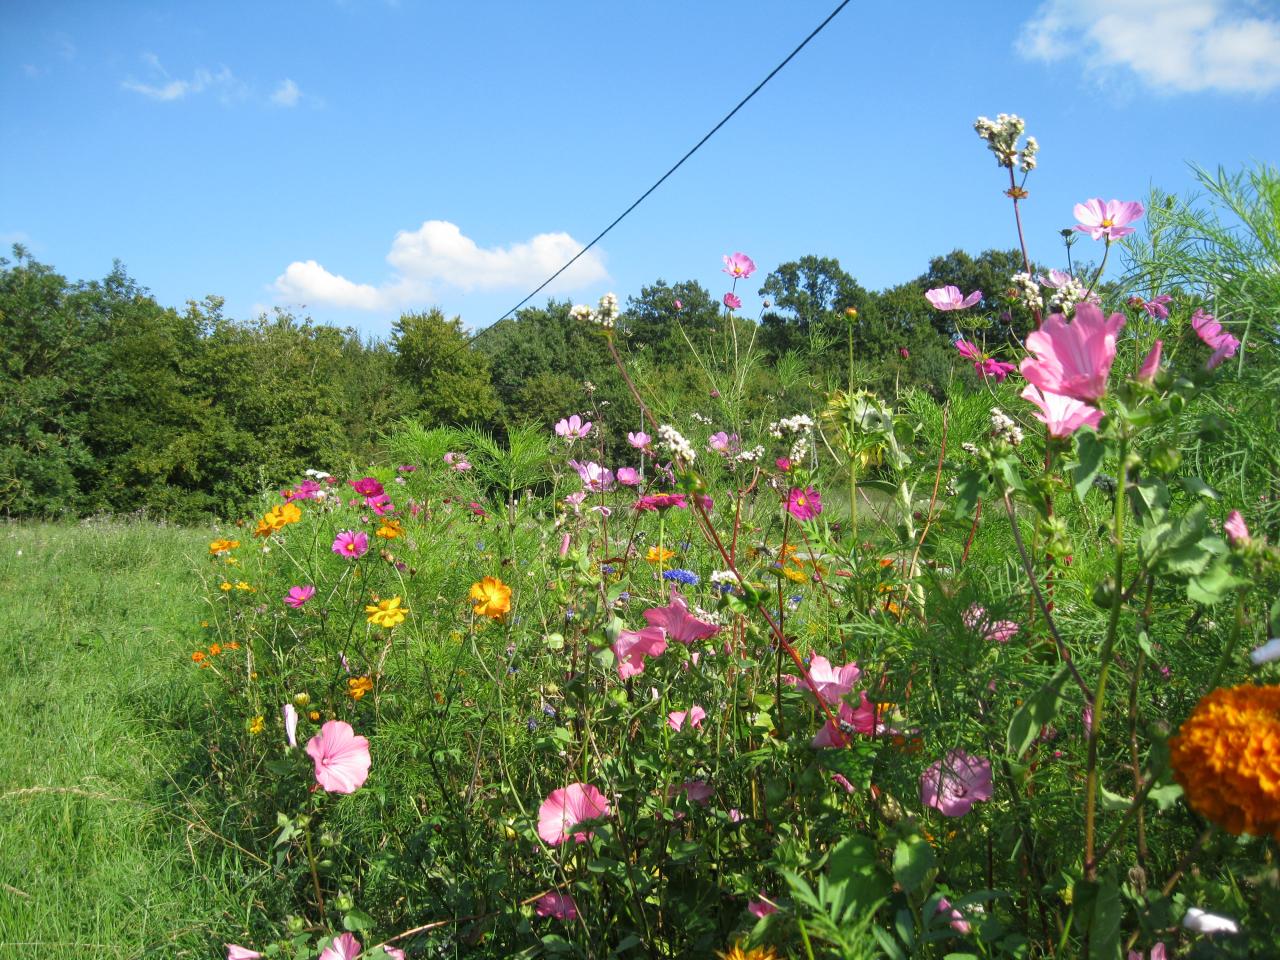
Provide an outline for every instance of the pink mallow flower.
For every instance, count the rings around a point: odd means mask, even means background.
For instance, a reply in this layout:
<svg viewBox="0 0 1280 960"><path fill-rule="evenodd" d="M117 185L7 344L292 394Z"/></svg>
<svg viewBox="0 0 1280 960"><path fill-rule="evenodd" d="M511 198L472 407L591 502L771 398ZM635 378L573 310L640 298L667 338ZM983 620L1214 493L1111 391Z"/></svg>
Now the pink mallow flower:
<svg viewBox="0 0 1280 960"><path fill-rule="evenodd" d="M808 665L808 672L818 692L826 702L833 705L839 703L845 695L851 691L853 685L861 676L861 669L854 661L835 668L826 657L814 655ZM784 680L794 686L801 687L807 690L809 686L803 678L795 675L784 675Z"/></svg>
<svg viewBox="0 0 1280 960"><path fill-rule="evenodd" d="M1104 203L1101 198L1093 198L1082 204L1076 204L1072 210L1078 222L1075 231L1089 233L1093 240L1104 239L1109 243L1135 232L1128 224L1137 220L1143 216L1144 208L1141 203L1133 201L1124 202L1113 199Z"/></svg>
<svg viewBox="0 0 1280 960"><path fill-rule="evenodd" d="M592 831L576 831L577 826L582 822L610 816L610 806L604 795L594 786L582 783L574 783L552 791L539 808L538 834L544 842L551 846L558 846L571 838L577 842L584 842L592 836Z"/></svg>
<svg viewBox="0 0 1280 960"><path fill-rule="evenodd" d="M1035 405L1039 410L1032 415L1046 425L1049 435L1059 439L1070 437L1082 426L1097 427L1104 413L1097 408L1070 397L1050 392L1043 393L1033 384L1028 383L1019 396Z"/></svg>
<svg viewBox="0 0 1280 960"><path fill-rule="evenodd" d="M804 521L813 519L822 512L822 504L818 491L811 486L804 489L794 488L789 493L785 508L794 518Z"/></svg>
<svg viewBox="0 0 1280 960"><path fill-rule="evenodd" d="M350 724L339 720L330 720L323 725L320 732L307 742L306 751L314 762L316 782L327 792L348 794L354 793L367 779L371 763L368 738L355 734Z"/></svg>
<svg viewBox="0 0 1280 960"><path fill-rule="evenodd" d="M668 725L673 731L680 732L687 721L691 729L699 729L706 715L705 710L695 703L688 711L673 711L668 714Z"/></svg>
<svg viewBox="0 0 1280 960"><path fill-rule="evenodd" d="M952 285L942 287L929 290L924 293L925 297L934 308L941 311L950 311L969 308L981 300L983 296L982 290L975 290L966 296L962 295L960 289Z"/></svg>
<svg viewBox="0 0 1280 960"><path fill-rule="evenodd" d="M637 631L621 631L611 647L617 661L617 668L620 679L625 680L642 672L644 668L644 657L649 656L659 656L666 651L666 640L662 629L656 626L650 626Z"/></svg>
<svg viewBox="0 0 1280 960"><path fill-rule="evenodd" d="M1229 544L1233 547L1240 547L1247 546L1251 541L1250 533L1242 516L1238 510L1232 510L1223 525Z"/></svg>
<svg viewBox="0 0 1280 960"><path fill-rule="evenodd" d="M333 940L321 953L318 960L356 960L362 952L362 946L352 933L344 933Z"/></svg>
<svg viewBox="0 0 1280 960"><path fill-rule="evenodd" d="M947 898L943 897L938 900L935 912L940 914L944 913L948 914L949 923L952 929L961 934L968 934L972 928L961 912L953 907Z"/></svg>
<svg viewBox="0 0 1280 960"><path fill-rule="evenodd" d="M554 428L556 435L571 442L578 439L586 438L589 434L593 425L590 421L583 421L579 415L575 414L565 419L562 419L556 423Z"/></svg>
<svg viewBox="0 0 1280 960"><path fill-rule="evenodd" d="M945 759L934 763L922 775L920 781L920 797L922 804L935 808L945 816L958 817L967 814L975 802L991 800L993 789L990 761L984 758L972 756L961 750L948 751Z"/></svg>
<svg viewBox="0 0 1280 960"><path fill-rule="evenodd" d="M406 954L404 950L384 944L382 947L385 955L393 960L406 960Z"/></svg>
<svg viewBox="0 0 1280 960"><path fill-rule="evenodd" d="M362 531L341 531L335 538L332 545L332 551L350 559L357 559L365 554L368 549L368 535Z"/></svg>
<svg viewBox="0 0 1280 960"><path fill-rule="evenodd" d="M839 726L834 725L828 720L811 742L811 746L816 749L831 748L843 748L851 742L851 733L857 733L872 736L884 728L877 722L875 706L868 701L865 691L859 691L860 704L855 708L846 701L841 701L836 719Z"/></svg>
<svg viewBox="0 0 1280 960"><path fill-rule="evenodd" d="M226 944L225 946L227 951L226 960L257 960L263 956L261 953L239 945L233 944Z"/></svg>
<svg viewBox="0 0 1280 960"><path fill-rule="evenodd" d="M1026 339L1027 348L1037 356L1022 359L1020 372L1028 381L1047 393L1054 393L1088 403L1094 403L1105 395L1109 373L1116 354L1116 336L1125 323L1125 317L1118 312L1107 318L1097 306L1082 302L1077 305L1074 321L1067 323L1059 313L1050 314L1040 329L1029 334Z"/></svg>
<svg viewBox="0 0 1280 960"><path fill-rule="evenodd" d="M568 894L552 891L539 898L534 905L535 914L540 917L547 917L567 921L571 921L577 918L578 912L574 898Z"/></svg>
<svg viewBox="0 0 1280 960"><path fill-rule="evenodd" d="M714 636L720 632L721 626L705 622L689 614L687 605L682 598L673 594L672 599L668 606L661 608L651 608L644 611L644 616L650 627L658 627L664 630L667 638L687 645L696 641Z"/></svg>
<svg viewBox="0 0 1280 960"><path fill-rule="evenodd" d="M1206 364L1206 369L1215 369L1224 360L1234 357L1240 345L1239 340L1224 330L1214 316L1199 309L1191 317L1191 324L1195 332L1204 343L1215 351Z"/></svg>
<svg viewBox="0 0 1280 960"><path fill-rule="evenodd" d="M740 308L742 304L741 299L733 293L729 292L724 295L723 300L724 305L730 310L735 310Z"/></svg>
<svg viewBox="0 0 1280 960"><path fill-rule="evenodd" d="M1019 630L1019 626L1015 622L1006 620L996 621L991 621L986 610L982 605L974 604L968 608L961 618L966 628L982 635L985 640L1003 643L1007 643Z"/></svg>
<svg viewBox="0 0 1280 960"><path fill-rule="evenodd" d="M740 251L733 254L724 256L723 259L725 266L722 271L732 276L736 279L748 279L756 270L756 265L750 257Z"/></svg>
<svg viewBox="0 0 1280 960"><path fill-rule="evenodd" d="M305 604L316 592L316 588L312 585L291 586L283 602L292 609L301 609Z"/></svg>

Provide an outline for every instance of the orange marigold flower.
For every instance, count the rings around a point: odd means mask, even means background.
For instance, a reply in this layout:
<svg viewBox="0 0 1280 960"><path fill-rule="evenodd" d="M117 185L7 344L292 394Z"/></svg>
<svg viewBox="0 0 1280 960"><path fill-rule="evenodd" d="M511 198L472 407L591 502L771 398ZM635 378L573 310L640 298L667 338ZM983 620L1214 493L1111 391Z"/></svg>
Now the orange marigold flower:
<svg viewBox="0 0 1280 960"><path fill-rule="evenodd" d="M401 521L397 519L384 519L381 524L375 532L376 536L387 539L394 539L402 536L404 532Z"/></svg>
<svg viewBox="0 0 1280 960"><path fill-rule="evenodd" d="M353 700L359 700L368 692L372 690L373 686L372 680L367 676L349 678L347 682L348 688L347 693Z"/></svg>
<svg viewBox="0 0 1280 960"><path fill-rule="evenodd" d="M799 583L805 583L810 580L810 576L801 569L794 567L790 567L782 566L780 572L789 580Z"/></svg>
<svg viewBox="0 0 1280 960"><path fill-rule="evenodd" d="M191 654L191 658L193 662L198 663L202 662L205 658L206 654L202 651L198 650Z"/></svg>
<svg viewBox="0 0 1280 960"><path fill-rule="evenodd" d="M755 947L749 950L744 949L741 942L735 944L726 952L717 954L723 960L779 960L779 956L772 946L763 946Z"/></svg>
<svg viewBox="0 0 1280 960"><path fill-rule="evenodd" d="M1280 840L1280 685L1243 685L1212 690L1199 703L1169 743L1171 761L1177 782L1182 786L1191 807L1232 834L1273 835Z"/></svg>
<svg viewBox="0 0 1280 960"><path fill-rule="evenodd" d="M223 648L219 644L215 643L209 646L208 651L211 656L216 656L221 653Z"/></svg>
<svg viewBox="0 0 1280 960"><path fill-rule="evenodd" d="M308 717L311 722L318 722L320 719L320 715L319 711L314 710L309 712Z"/></svg>
<svg viewBox="0 0 1280 960"><path fill-rule="evenodd" d="M511 588L495 577L487 576L480 581L473 584L468 595L476 603L472 611L478 616L485 616L500 620L511 610Z"/></svg>

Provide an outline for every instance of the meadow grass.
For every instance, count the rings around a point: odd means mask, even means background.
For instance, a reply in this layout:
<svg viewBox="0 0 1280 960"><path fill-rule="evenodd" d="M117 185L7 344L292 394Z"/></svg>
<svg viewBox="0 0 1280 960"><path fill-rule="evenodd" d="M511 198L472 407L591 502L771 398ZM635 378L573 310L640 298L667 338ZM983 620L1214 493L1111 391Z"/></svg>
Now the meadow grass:
<svg viewBox="0 0 1280 960"><path fill-rule="evenodd" d="M142 523L88 522L76 525L10 524L0 531L0 809L0 957L208 957L211 924L234 925L246 909L237 896L241 855L216 839L217 826L197 814L189 799L202 780L200 730L207 725L207 705L186 654L203 608L190 573L192 558L205 550L206 532Z"/></svg>

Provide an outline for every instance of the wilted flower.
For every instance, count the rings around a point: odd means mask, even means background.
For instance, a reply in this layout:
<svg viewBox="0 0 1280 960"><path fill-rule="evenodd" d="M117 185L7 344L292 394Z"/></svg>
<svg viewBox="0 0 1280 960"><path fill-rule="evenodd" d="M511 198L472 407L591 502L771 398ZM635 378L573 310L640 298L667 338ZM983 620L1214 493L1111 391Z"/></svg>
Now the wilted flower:
<svg viewBox="0 0 1280 960"><path fill-rule="evenodd" d="M1162 340L1157 339L1148 353L1137 376L1138 382L1149 384L1153 382L1156 375L1159 371L1162 352Z"/></svg>
<svg viewBox="0 0 1280 960"><path fill-rule="evenodd" d="M291 748L297 747L296 732L298 721L298 715L296 707L291 703L285 703L282 708L282 713L288 746Z"/></svg>

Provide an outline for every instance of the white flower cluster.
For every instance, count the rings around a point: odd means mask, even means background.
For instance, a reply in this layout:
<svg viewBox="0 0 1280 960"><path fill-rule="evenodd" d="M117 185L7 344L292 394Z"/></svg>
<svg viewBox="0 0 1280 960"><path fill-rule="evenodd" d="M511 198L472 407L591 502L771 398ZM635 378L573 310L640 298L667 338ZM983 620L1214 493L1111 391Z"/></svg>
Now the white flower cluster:
<svg viewBox="0 0 1280 960"><path fill-rule="evenodd" d="M1048 303L1050 310L1066 314L1071 312L1073 307L1078 303L1093 298L1083 283L1075 278L1072 278L1056 288L1049 298Z"/></svg>
<svg viewBox="0 0 1280 960"><path fill-rule="evenodd" d="M1025 271L1014 274L1011 278L1011 283L1017 300L1032 309L1040 309L1042 305L1040 287L1035 277Z"/></svg>
<svg viewBox="0 0 1280 960"><path fill-rule="evenodd" d="M709 425L713 422L712 419L703 415L698 412L691 413L691 417L694 421L705 425Z"/></svg>
<svg viewBox="0 0 1280 960"><path fill-rule="evenodd" d="M789 434L809 433L815 424L809 416L803 414L799 414L794 416L771 423L768 429L770 436L776 439L782 439Z"/></svg>
<svg viewBox="0 0 1280 960"><path fill-rule="evenodd" d="M305 476L318 480L324 480L332 476L326 471L314 469L308 469L303 472Z"/></svg>
<svg viewBox="0 0 1280 960"><path fill-rule="evenodd" d="M810 445L808 436L803 434L796 437L791 446L789 453L789 459L796 463L803 463L809 453Z"/></svg>
<svg viewBox="0 0 1280 960"><path fill-rule="evenodd" d="M736 462L743 463L749 463L757 461L764 457L765 450L762 445L758 445L750 449L741 451L733 458Z"/></svg>
<svg viewBox="0 0 1280 960"><path fill-rule="evenodd" d="M575 319L601 326L607 330L613 329L619 314L618 299L614 293L610 292L603 295L598 302L598 307L594 309L584 304L577 304L571 307L570 316Z"/></svg>
<svg viewBox="0 0 1280 960"><path fill-rule="evenodd" d="M574 319L586 322L594 322L594 312L592 308L584 304L576 304L570 310L570 317Z"/></svg>
<svg viewBox="0 0 1280 960"><path fill-rule="evenodd" d="M709 577L710 582L714 585L731 585L736 586L739 580L736 574L730 570L716 570L711 573Z"/></svg>
<svg viewBox="0 0 1280 960"><path fill-rule="evenodd" d="M1023 442L1024 436L1020 427L999 408L991 408L991 434L994 438L1006 440L1013 446L1018 446Z"/></svg>
<svg viewBox="0 0 1280 960"><path fill-rule="evenodd" d="M696 457L696 452L688 440L670 425L663 424L658 427L658 439L659 445L674 455L688 462L694 461Z"/></svg>
<svg viewBox="0 0 1280 960"><path fill-rule="evenodd" d="M1016 115L1000 113L994 121L981 115L974 124L974 129L996 157L998 165L1011 169L1016 165L1024 172L1028 172L1036 167L1036 155L1039 149L1038 142L1034 137L1028 137L1020 155L1018 142L1025 130L1025 121Z"/></svg>

